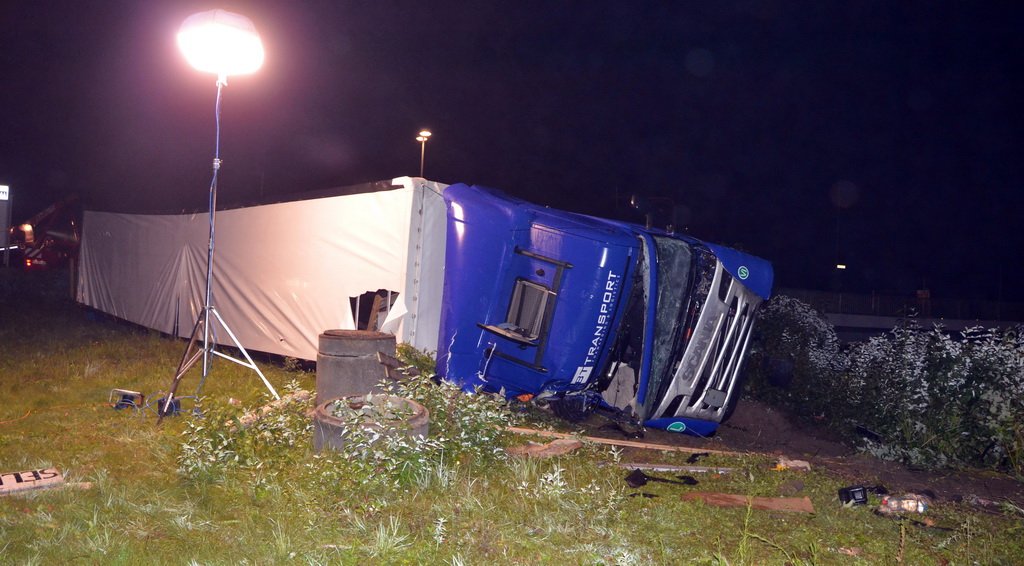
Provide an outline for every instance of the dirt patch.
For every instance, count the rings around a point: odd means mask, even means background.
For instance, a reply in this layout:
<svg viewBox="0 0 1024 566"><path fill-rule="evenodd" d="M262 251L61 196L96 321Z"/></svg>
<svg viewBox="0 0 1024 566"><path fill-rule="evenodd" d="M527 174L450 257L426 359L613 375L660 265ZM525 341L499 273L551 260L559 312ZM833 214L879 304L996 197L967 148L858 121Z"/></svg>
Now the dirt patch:
<svg viewBox="0 0 1024 566"><path fill-rule="evenodd" d="M1004 474L974 470L933 472L911 469L897 463L882 461L839 442L835 435L823 427L798 423L782 412L757 401L742 400L729 421L720 427L714 437L702 438L657 430L647 430L643 440L654 443L729 451L764 453L809 461L813 466L827 469L840 476L847 485L883 485L892 493L914 492L934 494L936 501L1007 501L1024 508L1024 484ZM587 422L592 436L616 437L603 419L594 418ZM631 450L628 457L637 461L653 461L658 455Z"/></svg>

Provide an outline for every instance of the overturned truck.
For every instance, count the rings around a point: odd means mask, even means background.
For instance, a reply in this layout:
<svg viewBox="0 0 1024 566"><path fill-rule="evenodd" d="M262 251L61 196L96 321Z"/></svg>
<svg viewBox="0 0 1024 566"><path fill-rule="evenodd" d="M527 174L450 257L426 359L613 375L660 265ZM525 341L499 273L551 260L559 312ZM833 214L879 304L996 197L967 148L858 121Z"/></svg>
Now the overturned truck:
<svg viewBox="0 0 1024 566"><path fill-rule="evenodd" d="M385 330L417 348L436 351L438 375L463 387L547 404L564 419L577 420L598 409L652 427L709 435L730 414L740 394L740 370L759 305L770 296L773 272L768 261L683 235L536 206L491 189L405 177L346 189L333 196L224 211L218 215L218 258L214 284L215 303L246 348L305 359L315 359L317 335L329 328ZM77 295L79 302L157 330L185 337L201 310L205 228L200 215L148 216L85 212Z"/></svg>
<svg viewBox="0 0 1024 566"><path fill-rule="evenodd" d="M747 348L758 306L770 296L772 267L762 259L682 235L540 207L487 189L453 184L443 194L448 207L446 270L438 352L438 372L453 381L520 398L546 401L559 416L575 420L598 408L611 408L634 417L647 426L709 435L730 413L740 393L740 367Z"/></svg>

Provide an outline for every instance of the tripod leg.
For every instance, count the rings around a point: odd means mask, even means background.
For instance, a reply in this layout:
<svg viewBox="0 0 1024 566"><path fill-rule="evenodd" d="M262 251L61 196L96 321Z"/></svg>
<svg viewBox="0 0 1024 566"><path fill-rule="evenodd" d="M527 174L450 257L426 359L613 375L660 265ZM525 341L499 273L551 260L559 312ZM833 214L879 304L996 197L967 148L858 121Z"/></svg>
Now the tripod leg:
<svg viewBox="0 0 1024 566"><path fill-rule="evenodd" d="M212 353L255 371L275 399L280 399L280 396L252 359L248 352L235 336L230 328L218 312L214 306L210 308L217 320L227 333L235 346L241 353L245 357L245 361L235 359L231 357L211 349Z"/></svg>
<svg viewBox="0 0 1024 566"><path fill-rule="evenodd" d="M202 358L207 347L204 343L203 349L196 349L200 330L205 319L208 315L205 309L197 320L192 332L189 343L183 355L176 374L168 391L162 406L158 403L158 419L157 424L159 425L171 406L177 389L181 380L188 371L198 360Z"/></svg>

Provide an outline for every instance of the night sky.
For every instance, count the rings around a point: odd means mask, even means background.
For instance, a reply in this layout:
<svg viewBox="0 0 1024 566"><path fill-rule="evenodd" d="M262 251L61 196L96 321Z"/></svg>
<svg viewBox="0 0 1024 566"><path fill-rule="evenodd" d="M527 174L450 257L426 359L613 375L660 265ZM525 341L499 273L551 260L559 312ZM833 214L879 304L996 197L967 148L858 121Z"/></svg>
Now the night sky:
<svg viewBox="0 0 1024 566"><path fill-rule="evenodd" d="M601 216L643 221L628 205L630 194L641 194L656 206L655 223L673 223L698 238L733 245L774 262L777 286L832 289L836 262L847 263L842 290L909 293L926 286L934 297L1019 299L1018 283L1024 276L1022 221L1022 11L1011 3L893 2L444 2L411 1L87 2L8 2L0 11L1 110L0 183L12 185L17 222L67 194L78 193L90 209L138 212L205 211L213 148L214 77L193 71L176 50L175 34L184 17L219 6L253 19L267 48L267 62L256 75L230 78L224 97L220 202L226 206L291 198L296 193L418 173L420 148L414 137L424 126L435 133L426 147L425 177L436 181L485 184L541 204Z"/></svg>

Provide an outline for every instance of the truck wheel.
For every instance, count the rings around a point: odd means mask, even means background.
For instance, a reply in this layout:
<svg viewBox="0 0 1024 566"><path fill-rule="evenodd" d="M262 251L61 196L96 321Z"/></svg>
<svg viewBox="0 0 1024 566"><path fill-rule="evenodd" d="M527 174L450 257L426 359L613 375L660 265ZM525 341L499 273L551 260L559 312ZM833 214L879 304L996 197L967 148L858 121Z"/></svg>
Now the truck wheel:
<svg viewBox="0 0 1024 566"><path fill-rule="evenodd" d="M580 422L586 419L593 411L593 407L589 406L585 398L581 396L572 396L550 401L549 405L556 416L570 422Z"/></svg>

